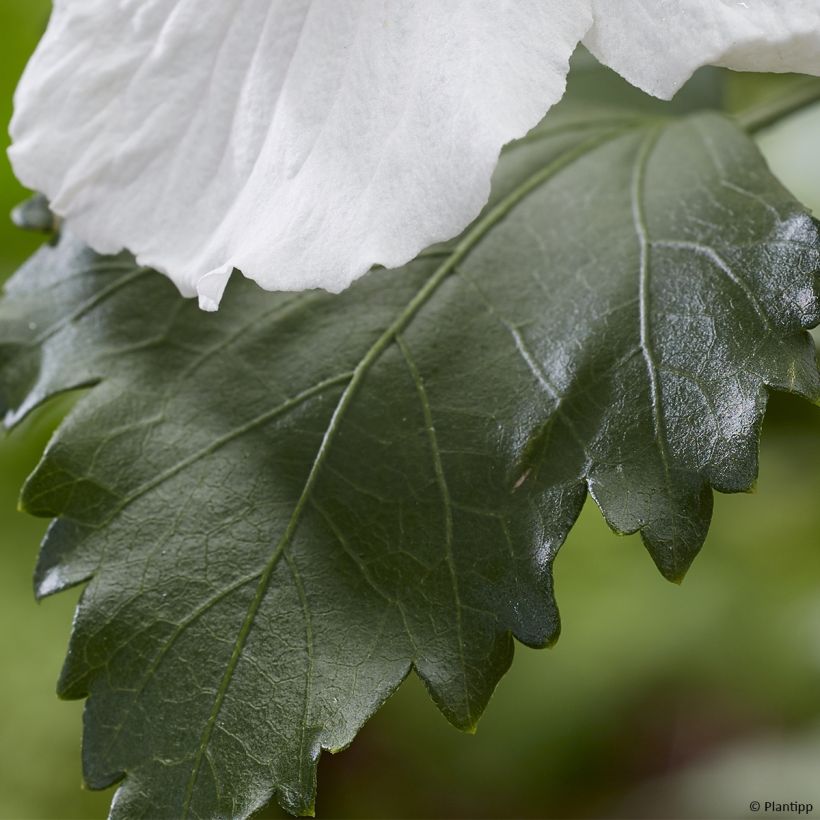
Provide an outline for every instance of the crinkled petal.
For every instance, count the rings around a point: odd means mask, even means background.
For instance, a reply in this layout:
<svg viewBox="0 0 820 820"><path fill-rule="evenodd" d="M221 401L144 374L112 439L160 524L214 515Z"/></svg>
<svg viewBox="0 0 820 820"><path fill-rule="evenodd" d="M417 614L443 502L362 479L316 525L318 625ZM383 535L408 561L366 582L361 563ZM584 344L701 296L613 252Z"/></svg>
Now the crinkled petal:
<svg viewBox="0 0 820 820"><path fill-rule="evenodd" d="M595 24L583 42L600 61L611 67L636 86L658 97L670 98L701 65L716 65L738 70L820 74L820 0L593 0Z"/></svg>
<svg viewBox="0 0 820 820"><path fill-rule="evenodd" d="M126 247L143 263L165 271L185 295L199 294L202 307L215 309L234 267L267 289L343 288L377 262L390 268L405 263L427 245L456 235L474 218L488 198L490 178L503 144L526 133L562 95L570 55L592 22L589 0L214 0L56 0L51 23L18 88L10 157L22 182L48 195L53 208L96 250L107 253Z"/></svg>

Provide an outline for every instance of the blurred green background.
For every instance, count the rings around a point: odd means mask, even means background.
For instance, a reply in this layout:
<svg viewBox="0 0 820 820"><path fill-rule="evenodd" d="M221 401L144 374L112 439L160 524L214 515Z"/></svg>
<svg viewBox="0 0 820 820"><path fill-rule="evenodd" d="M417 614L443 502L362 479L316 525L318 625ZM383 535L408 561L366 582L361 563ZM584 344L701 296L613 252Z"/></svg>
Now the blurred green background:
<svg viewBox="0 0 820 820"><path fill-rule="evenodd" d="M663 581L636 537L612 536L590 503L556 563L557 589L565 626L555 649L538 652L519 647L512 671L503 679L475 737L456 732L437 712L417 680L410 679L343 754L323 756L319 771L318 816L375 818L522 817L748 817L750 801L812 802L820 812L820 410L790 398L775 396L764 427L760 477L754 496L718 496L714 524L703 552L681 588ZM33 601L31 579L37 544L46 524L15 511L20 482L35 464L56 419L55 410L45 410L0 442L0 818L103 818L111 795L81 789L81 703L59 703L54 693L77 593L64 594L38 605ZM817 158L820 108L800 114L760 138L771 163L793 191L820 214L820 165ZM46 23L48 0L0 0L0 118L8 122L14 84ZM0 279L4 278L36 247L39 238L15 230L4 216L0 220ZM0 160L0 215L25 196L4 159Z"/></svg>

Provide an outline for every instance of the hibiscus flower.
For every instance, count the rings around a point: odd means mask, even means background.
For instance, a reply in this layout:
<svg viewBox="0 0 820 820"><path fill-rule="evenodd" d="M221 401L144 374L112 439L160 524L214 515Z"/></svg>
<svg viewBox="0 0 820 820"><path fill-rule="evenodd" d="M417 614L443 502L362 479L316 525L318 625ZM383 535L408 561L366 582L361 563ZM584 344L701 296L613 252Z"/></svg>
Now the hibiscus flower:
<svg viewBox="0 0 820 820"><path fill-rule="evenodd" d="M530 130L563 95L570 57L580 41L600 60L649 93L669 98L700 65L715 64L736 69L820 74L820 0L267 0L56 0L50 25L18 88L10 157L21 181L49 197L53 211L98 252L132 251L141 263L165 272L186 296L198 295L202 308L215 310L234 268L267 289L344 288L376 264L396 268L427 246L458 234L477 215L489 196L490 180L502 146Z"/></svg>

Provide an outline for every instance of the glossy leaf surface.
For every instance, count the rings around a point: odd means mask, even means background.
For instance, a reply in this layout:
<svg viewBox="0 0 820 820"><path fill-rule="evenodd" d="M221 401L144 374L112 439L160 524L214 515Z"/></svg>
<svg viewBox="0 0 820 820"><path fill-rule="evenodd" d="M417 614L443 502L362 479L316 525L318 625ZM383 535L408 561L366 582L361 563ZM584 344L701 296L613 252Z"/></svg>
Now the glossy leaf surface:
<svg viewBox="0 0 820 820"><path fill-rule="evenodd" d="M457 727L472 728L512 658L513 636L531 646L545 646L559 635L550 565L590 490L615 530L640 532L663 574L680 579L703 542L709 523L712 489L745 490L755 478L757 438L768 385L816 398L820 392L813 345L805 330L819 321L820 244L814 222L770 174L752 142L730 120L711 112L669 119L569 104L507 154L496 176L493 201L477 222L453 245L430 250L399 273L374 271L344 293L264 294L242 280L230 286L219 314L204 316L164 278L124 257L98 257L68 235L39 253L10 283L0 309L0 396L9 424L60 391L93 385L64 423L23 493L26 510L56 519L43 545L35 582L41 596L87 581L59 688L64 697L87 696L84 763L89 785L103 787L126 775L113 805L113 816L243 817L274 796L291 812L311 811L320 750L341 748L414 666L443 712Z"/></svg>

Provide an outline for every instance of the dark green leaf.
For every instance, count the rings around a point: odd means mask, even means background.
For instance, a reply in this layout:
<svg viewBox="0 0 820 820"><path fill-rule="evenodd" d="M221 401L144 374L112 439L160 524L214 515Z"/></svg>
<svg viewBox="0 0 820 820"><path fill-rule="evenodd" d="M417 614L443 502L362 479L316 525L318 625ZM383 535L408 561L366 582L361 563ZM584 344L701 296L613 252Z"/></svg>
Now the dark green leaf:
<svg viewBox="0 0 820 820"><path fill-rule="evenodd" d="M0 393L11 423L57 392L95 384L65 421L23 493L27 510L55 518L43 545L35 582L40 596L86 581L59 690L66 698L88 696L83 764L89 785L102 788L126 774L113 806L114 817L244 817L274 795L291 812L311 811L319 752L341 748L414 666L451 722L472 729L512 656L513 636L532 646L545 646L559 635L550 567L589 490L616 531L639 531L664 575L680 579L707 534L712 488L741 491L754 481L758 432L769 386L817 398L819 385L812 344L804 329L817 323L820 244L813 221L771 176L753 144L731 121L712 113L672 120L578 116L566 108L505 155L489 209L452 247L428 252L399 272L376 271L342 294L265 294L247 282L234 280L218 315L203 315L161 276L135 266L128 257L100 258L67 237L41 252L12 280L0 309Z"/></svg>

